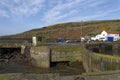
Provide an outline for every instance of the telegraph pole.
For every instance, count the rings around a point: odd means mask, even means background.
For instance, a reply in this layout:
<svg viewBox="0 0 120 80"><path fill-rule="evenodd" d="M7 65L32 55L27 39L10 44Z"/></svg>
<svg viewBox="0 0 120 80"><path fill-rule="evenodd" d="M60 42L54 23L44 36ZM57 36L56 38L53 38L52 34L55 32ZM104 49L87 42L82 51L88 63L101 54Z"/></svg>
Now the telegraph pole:
<svg viewBox="0 0 120 80"><path fill-rule="evenodd" d="M82 36L82 26L83 28L82 22L84 21L81 21L81 38Z"/></svg>

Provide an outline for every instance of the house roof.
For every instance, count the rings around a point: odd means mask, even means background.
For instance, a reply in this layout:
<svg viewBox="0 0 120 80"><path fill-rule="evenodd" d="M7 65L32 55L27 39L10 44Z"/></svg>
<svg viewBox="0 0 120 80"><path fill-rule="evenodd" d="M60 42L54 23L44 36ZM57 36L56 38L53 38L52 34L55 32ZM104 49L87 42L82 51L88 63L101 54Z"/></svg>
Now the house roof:
<svg viewBox="0 0 120 80"><path fill-rule="evenodd" d="M107 33L112 34L119 34L119 32L115 31L106 31Z"/></svg>

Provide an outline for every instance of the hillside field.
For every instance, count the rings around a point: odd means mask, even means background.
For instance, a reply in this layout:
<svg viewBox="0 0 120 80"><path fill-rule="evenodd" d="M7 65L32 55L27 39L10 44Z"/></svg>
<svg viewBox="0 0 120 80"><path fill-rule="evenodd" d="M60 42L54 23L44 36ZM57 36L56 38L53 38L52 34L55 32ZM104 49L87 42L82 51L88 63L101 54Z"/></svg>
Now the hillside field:
<svg viewBox="0 0 120 80"><path fill-rule="evenodd" d="M29 31L27 31L23 33L12 35L6 36L2 36L2 38L22 38L31 39L33 35L34 36L42 36L47 38L48 39L58 39L62 38L67 39L80 39L81 36L94 35L98 34L99 33L103 30L110 31L116 31L120 33L120 20L105 20L101 21L95 21L79 22L73 22L65 23L57 24L45 27L34 29L33 29Z"/></svg>

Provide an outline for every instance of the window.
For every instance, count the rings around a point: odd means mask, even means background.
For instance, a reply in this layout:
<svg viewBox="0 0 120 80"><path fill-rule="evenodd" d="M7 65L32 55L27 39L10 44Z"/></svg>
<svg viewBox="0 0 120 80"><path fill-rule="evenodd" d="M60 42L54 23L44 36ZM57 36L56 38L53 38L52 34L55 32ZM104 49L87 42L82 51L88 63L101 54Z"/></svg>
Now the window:
<svg viewBox="0 0 120 80"><path fill-rule="evenodd" d="M38 41L42 41L42 37L38 37Z"/></svg>
<svg viewBox="0 0 120 80"><path fill-rule="evenodd" d="M105 34L102 35L105 36Z"/></svg>

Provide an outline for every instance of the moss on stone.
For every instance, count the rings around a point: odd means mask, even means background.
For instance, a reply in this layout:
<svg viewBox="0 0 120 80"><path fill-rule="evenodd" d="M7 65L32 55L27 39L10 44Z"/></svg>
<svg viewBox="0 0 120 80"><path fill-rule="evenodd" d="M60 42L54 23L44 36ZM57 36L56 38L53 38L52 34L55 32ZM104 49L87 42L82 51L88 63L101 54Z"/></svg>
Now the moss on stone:
<svg viewBox="0 0 120 80"><path fill-rule="evenodd" d="M9 75L5 74L0 74L0 80L10 80Z"/></svg>

